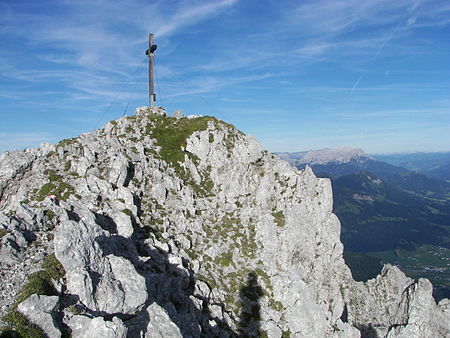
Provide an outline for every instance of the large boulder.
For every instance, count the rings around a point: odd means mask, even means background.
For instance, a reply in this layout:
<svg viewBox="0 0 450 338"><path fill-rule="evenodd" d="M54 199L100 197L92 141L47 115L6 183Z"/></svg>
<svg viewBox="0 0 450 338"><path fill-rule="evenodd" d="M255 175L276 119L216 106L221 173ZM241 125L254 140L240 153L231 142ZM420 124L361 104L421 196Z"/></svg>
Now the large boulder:
<svg viewBox="0 0 450 338"><path fill-rule="evenodd" d="M79 221L67 220L58 226L55 237L55 254L66 270L67 289L71 294L79 296L79 301L92 311L98 311L106 313L114 313L133 314L142 309L147 299L147 290L145 278L137 272L131 261L121 256L124 252L119 252L115 243L115 236L104 230L95 222L95 218L92 214L88 214Z"/></svg>
<svg viewBox="0 0 450 338"><path fill-rule="evenodd" d="M127 329L120 318L116 317L113 317L112 320L108 321L101 317L90 318L86 316L80 315L75 315L68 321L68 325L72 331L71 334L73 338L90 338L94 337L109 338L123 338L127 337Z"/></svg>
<svg viewBox="0 0 450 338"><path fill-rule="evenodd" d="M59 300L57 296L48 296L34 294L18 305L17 310L27 317L32 323L40 327L48 337L57 338L61 337L61 332L55 323L55 319L57 315Z"/></svg>

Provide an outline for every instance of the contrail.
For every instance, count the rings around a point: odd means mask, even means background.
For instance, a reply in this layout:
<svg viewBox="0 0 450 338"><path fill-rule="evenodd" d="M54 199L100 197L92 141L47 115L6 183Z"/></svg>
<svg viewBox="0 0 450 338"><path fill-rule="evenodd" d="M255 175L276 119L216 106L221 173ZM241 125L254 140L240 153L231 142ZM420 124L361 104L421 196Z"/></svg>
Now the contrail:
<svg viewBox="0 0 450 338"><path fill-rule="evenodd" d="M405 20L401 20L397 26L394 29L384 40L377 50L373 57L373 58L372 62L377 59L378 56L381 52L386 44L391 40L394 35L398 30L404 21ZM355 82L349 94L353 94L354 90L356 89L363 78L367 75L367 71L365 71Z"/></svg>
<svg viewBox="0 0 450 338"><path fill-rule="evenodd" d="M363 73L355 82L350 92L350 94L353 94L354 91L359 84L362 79L364 78L367 73L367 71Z"/></svg>
<svg viewBox="0 0 450 338"><path fill-rule="evenodd" d="M376 52L374 56L374 59L376 59L378 55L379 55L386 44L387 43L391 40L393 36L397 31L399 29L403 22L403 19L395 28L391 33L383 42Z"/></svg>

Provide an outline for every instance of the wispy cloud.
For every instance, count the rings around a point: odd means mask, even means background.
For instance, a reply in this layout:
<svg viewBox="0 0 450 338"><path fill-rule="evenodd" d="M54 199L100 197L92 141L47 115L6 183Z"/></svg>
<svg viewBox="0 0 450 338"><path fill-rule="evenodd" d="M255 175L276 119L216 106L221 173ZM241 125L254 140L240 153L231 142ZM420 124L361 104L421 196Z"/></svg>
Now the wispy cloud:
<svg viewBox="0 0 450 338"><path fill-rule="evenodd" d="M10 35L25 43L25 47L35 49L35 57L42 62L40 66L27 69L23 54L12 63L13 58L4 51L0 52L0 60L9 60L0 67L0 74L11 79L29 82L63 83L67 91L73 93L79 91L94 95L112 97L118 83L128 82L134 70L141 65L136 60L136 55L144 55L145 43L148 32L154 32L164 41L185 28L216 15L235 4L238 0L196 1L174 1L169 4L164 1L146 3L136 0L129 0L112 3L104 0L95 0L91 1L62 1L55 5L55 10L62 9L57 16L40 12L40 3L32 3L37 12L16 10L2 2L2 8L6 10L1 14L5 31L1 33ZM136 36L142 36L141 44L137 44ZM164 65L161 65L160 73L164 76Z"/></svg>
<svg viewBox="0 0 450 338"><path fill-rule="evenodd" d="M191 25L208 17L216 14L221 10L230 6L237 2L237 0L221 0L221 1L199 4L192 6L193 3L187 2L182 6L178 8L174 15L170 17L168 21L159 25L155 33L160 36L166 36L172 34L181 28L187 26Z"/></svg>
<svg viewBox="0 0 450 338"><path fill-rule="evenodd" d="M199 94L211 92L221 88L246 83L254 82L259 81L270 78L276 76L275 74L266 73L256 75L232 77L225 77L207 76L192 80L193 81L183 81L183 83L173 83L169 84L169 93L165 96L169 98L173 97L184 96L194 94Z"/></svg>
<svg viewBox="0 0 450 338"><path fill-rule="evenodd" d="M327 51L334 46L333 45L332 43L326 43L322 41L320 41L316 43L310 42L306 45L301 47L293 52L299 55L311 58L312 57L316 57L321 54L322 54Z"/></svg>

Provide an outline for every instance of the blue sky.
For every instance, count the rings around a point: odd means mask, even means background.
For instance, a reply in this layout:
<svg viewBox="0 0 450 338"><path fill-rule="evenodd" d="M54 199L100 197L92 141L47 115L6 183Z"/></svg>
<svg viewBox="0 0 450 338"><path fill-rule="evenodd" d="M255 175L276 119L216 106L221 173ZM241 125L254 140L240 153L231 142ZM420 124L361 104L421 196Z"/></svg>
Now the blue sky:
<svg viewBox="0 0 450 338"><path fill-rule="evenodd" d="M450 1L378 0L297 0L212 0L208 1L142 0L7 0L0 3L0 151L36 146L41 142L53 142L98 128L110 120L134 112L135 107L148 104L146 54L148 33L154 33L158 49L155 54L158 103L169 111L182 110L187 114L214 115L255 136L269 151L292 151L349 146L362 148L369 153L384 153L410 151L449 151L450 145Z"/></svg>

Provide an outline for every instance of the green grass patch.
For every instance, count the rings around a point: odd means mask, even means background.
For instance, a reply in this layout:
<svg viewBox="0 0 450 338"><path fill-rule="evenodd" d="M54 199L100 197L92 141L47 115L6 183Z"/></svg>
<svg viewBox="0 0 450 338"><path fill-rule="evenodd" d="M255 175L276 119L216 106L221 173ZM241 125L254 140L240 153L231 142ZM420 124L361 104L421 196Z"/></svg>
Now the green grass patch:
<svg viewBox="0 0 450 338"><path fill-rule="evenodd" d="M175 117L167 117L155 115L150 117L150 120L154 123L147 125L147 132L153 136L157 141L157 145L161 147L160 156L167 162L173 165L179 162L184 162L185 153L182 148L186 147L186 141L194 132L206 130L209 121L219 122L216 118L207 116L191 119L185 118L177 120Z"/></svg>
<svg viewBox="0 0 450 338"><path fill-rule="evenodd" d="M290 338L291 336L291 332L289 329L285 331L282 331L282 333L281 338Z"/></svg>
<svg viewBox="0 0 450 338"><path fill-rule="evenodd" d="M230 250L229 252L224 253L216 258L217 263L221 265L222 267L226 267L230 265L232 262L233 258L233 254Z"/></svg>
<svg viewBox="0 0 450 338"><path fill-rule="evenodd" d="M47 159L56 155L57 155L57 152L55 151L50 151L50 152L46 154L46 157Z"/></svg>
<svg viewBox="0 0 450 338"><path fill-rule="evenodd" d="M63 147L67 145L78 143L78 139L76 138L67 138L69 139L65 139L61 141L56 145L59 146Z"/></svg>
<svg viewBox="0 0 450 338"><path fill-rule="evenodd" d="M123 213L131 217L133 216L133 214L131 210L129 209L125 209L121 210Z"/></svg>
<svg viewBox="0 0 450 338"><path fill-rule="evenodd" d="M200 183L195 182L189 172L187 172L182 165L187 155L195 164L199 164L199 158L193 154L185 151L186 141L194 132L206 130L209 122L220 124L228 128L235 130L233 126L217 119L213 117L207 116L190 119L186 118L177 119L177 118L154 115L149 118L151 122L146 126L146 132L156 139L156 143L160 148L159 155L150 149L144 149L146 154L158 155L165 161L172 166L177 174L184 182L192 187L196 195L203 197L210 196L213 188L214 184L210 178L210 169L200 173L201 179ZM208 141L214 141L209 137ZM230 136L236 137L235 134Z"/></svg>
<svg viewBox="0 0 450 338"><path fill-rule="evenodd" d="M277 211L279 212L272 213L272 215L274 218L274 220L277 225L277 226L281 227L285 226L286 223L285 218L283 211Z"/></svg>
<svg viewBox="0 0 450 338"><path fill-rule="evenodd" d="M2 319L9 325L3 328L0 328L0 338L47 338L47 336L41 328L34 324L29 321L26 316L17 311L11 311Z"/></svg>
<svg viewBox="0 0 450 338"><path fill-rule="evenodd" d="M199 184L195 182L189 172L185 170L181 163L185 161L185 156L188 156L195 164L199 164L199 158L193 154L185 151L186 141L194 132L206 130L210 121L223 124L231 128L235 128L210 116L189 119L187 118L177 119L173 117L167 117L155 115L150 117L151 123L147 124L146 132L156 139L156 144L160 147L159 156L174 168L176 173L184 182L192 187L196 195L204 197L211 195L214 184L210 178L210 168L201 173L201 181ZM157 155L153 151L145 149L146 154L150 154Z"/></svg>
<svg viewBox="0 0 450 338"><path fill-rule="evenodd" d="M64 165L64 171L69 171L71 167L71 161L69 160L65 162Z"/></svg>
<svg viewBox="0 0 450 338"><path fill-rule="evenodd" d="M38 201L42 201L49 195L55 195L59 200L67 201L70 195L75 193L75 188L69 184L64 182L53 181L48 183L44 184L38 192L35 199ZM58 174L54 176L59 176Z"/></svg>
<svg viewBox="0 0 450 338"><path fill-rule="evenodd" d="M276 311L280 312L284 310L284 307L282 303L278 301L273 300L275 299L270 298L268 302L268 306L270 307Z"/></svg>
<svg viewBox="0 0 450 338"><path fill-rule="evenodd" d="M7 324L6 327L2 328L2 333L0 337L17 337L17 333L21 337L26 337L35 338L46 337L43 331L37 326L29 322L29 320L17 310L17 306L22 302L34 294L52 296L57 294L52 282L52 280L58 280L65 275L64 269L60 262L56 259L55 255L52 254L46 257L42 265L42 270L36 272L28 276L28 280L20 292L18 296L6 315L2 319Z"/></svg>
<svg viewBox="0 0 450 338"><path fill-rule="evenodd" d="M0 228L0 239L5 236L8 232L7 230L2 228L1 230Z"/></svg>

